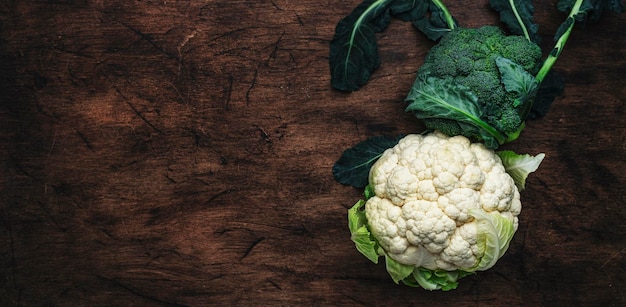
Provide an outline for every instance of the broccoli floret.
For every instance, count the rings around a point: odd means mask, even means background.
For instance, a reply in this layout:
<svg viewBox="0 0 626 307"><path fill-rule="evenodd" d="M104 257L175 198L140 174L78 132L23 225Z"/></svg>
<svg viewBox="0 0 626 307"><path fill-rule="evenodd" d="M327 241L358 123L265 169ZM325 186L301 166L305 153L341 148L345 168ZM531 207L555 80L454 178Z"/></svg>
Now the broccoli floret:
<svg viewBox="0 0 626 307"><path fill-rule="evenodd" d="M466 76L476 69L474 69L474 60L471 51L467 50L460 50L455 53L451 53L449 56L455 65L456 74L462 76Z"/></svg>
<svg viewBox="0 0 626 307"><path fill-rule="evenodd" d="M448 119L438 118L427 118L422 121L428 129L437 130L445 134L450 136L457 135L463 135L471 139L480 139L480 134L477 129L469 125L461 126L458 121Z"/></svg>
<svg viewBox="0 0 626 307"><path fill-rule="evenodd" d="M506 92L503 87L500 80L499 74L495 74L490 71L473 70L467 77L458 77L454 80L470 88L478 98L480 102L484 102L484 106L496 104L499 105Z"/></svg>
<svg viewBox="0 0 626 307"><path fill-rule="evenodd" d="M418 71L419 79L426 80L426 77L432 76L444 79L450 78L459 84L468 87L478 98L479 109L483 112L480 118L506 136L517 133L524 120L520 115L523 108L514 103L515 99L520 98L514 93L508 92L502 82L502 77L495 58L504 57L516 63L532 75L540 63L542 54L539 46L521 36L506 36L499 27L491 26L484 26L476 29L468 28L456 28L444 36L439 43L432 48L426 56L424 64ZM425 121L427 127L439 130L450 135L461 134L481 142L476 132L461 131L459 125L452 125L450 120L436 120L430 119Z"/></svg>
<svg viewBox="0 0 626 307"><path fill-rule="evenodd" d="M422 120L426 127L435 130L435 129L447 135L461 135L463 131L457 121L447 119L439 118L427 118Z"/></svg>
<svg viewBox="0 0 626 307"><path fill-rule="evenodd" d="M533 43L530 43L525 37L512 35L514 36L505 36L501 51L501 55L522 66L526 70L532 73L534 73L538 66L541 55L541 51L538 46Z"/></svg>
<svg viewBox="0 0 626 307"><path fill-rule="evenodd" d="M493 122L495 128L501 131L506 131L511 134L518 130L521 124L522 126L522 121L517 110L513 108L502 108L496 111L492 110L491 112L487 113L487 118L488 122Z"/></svg>

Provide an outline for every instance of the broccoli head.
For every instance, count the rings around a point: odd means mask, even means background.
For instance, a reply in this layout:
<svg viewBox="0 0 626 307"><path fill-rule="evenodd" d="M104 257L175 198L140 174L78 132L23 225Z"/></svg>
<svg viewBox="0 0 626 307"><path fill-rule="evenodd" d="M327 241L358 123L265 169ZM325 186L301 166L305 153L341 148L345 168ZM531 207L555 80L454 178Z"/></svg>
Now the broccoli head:
<svg viewBox="0 0 626 307"><path fill-rule="evenodd" d="M534 74L541 63L542 52L539 46L521 36L506 36L500 28L493 26L485 26L478 28L455 28L443 37L439 43L432 48L426 56L424 64L419 68L417 82L433 77L441 79L451 80L469 89L478 99L478 107L480 111L480 119L501 132L505 137L517 133L525 118L525 103L533 99L532 95L523 95L525 101L520 102L521 93L515 91L505 85L503 81L501 69L496 62L498 58L508 59L530 75ZM425 125L431 129L436 129L449 134L458 134L461 129L447 121L440 118L423 118ZM477 141L482 141L473 130L462 134Z"/></svg>

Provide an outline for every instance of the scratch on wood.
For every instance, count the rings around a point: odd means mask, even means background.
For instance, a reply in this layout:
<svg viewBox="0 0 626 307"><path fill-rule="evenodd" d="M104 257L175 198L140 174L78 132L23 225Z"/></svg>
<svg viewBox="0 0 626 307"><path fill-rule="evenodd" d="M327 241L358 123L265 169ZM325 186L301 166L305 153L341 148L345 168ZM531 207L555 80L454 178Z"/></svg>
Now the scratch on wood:
<svg viewBox="0 0 626 307"><path fill-rule="evenodd" d="M225 93L225 98L224 107L229 110L229 106L231 98L233 85L233 80L234 80L232 75L229 75L228 80L228 85L226 86Z"/></svg>
<svg viewBox="0 0 626 307"><path fill-rule="evenodd" d="M153 129L158 133L159 133L163 132L153 124L137 109L136 109L134 105L129 102L129 101L121 91L114 83L107 74L104 74L115 91L125 102L133 111L133 112L149 126Z"/></svg>
<svg viewBox="0 0 626 307"><path fill-rule="evenodd" d="M187 305L180 304L173 302L163 300L156 297L152 295L148 295L128 286L121 282L115 279L106 277L98 274L94 275L100 279L110 283L128 291L133 294L153 302L174 306L178 306L182 307Z"/></svg>
<svg viewBox="0 0 626 307"><path fill-rule="evenodd" d="M185 36L181 42L177 47L178 57L178 75L180 76L183 66L183 55L182 48L193 38L194 38L199 31L195 28L191 33Z"/></svg>
<svg viewBox="0 0 626 307"><path fill-rule="evenodd" d="M268 58L266 62L266 65L269 65L270 60L275 60L277 52L278 52L280 44L282 40L284 35L285 35L285 31L283 31L275 43L273 49Z"/></svg>
<svg viewBox="0 0 626 307"><path fill-rule="evenodd" d="M55 146L57 137L57 132L55 128L53 135L53 137L48 154L46 160L46 164L51 156Z"/></svg>
<svg viewBox="0 0 626 307"><path fill-rule="evenodd" d="M195 37L195 36L198 32L198 30L194 29L190 34L185 36L182 41L177 48L178 54L181 61L182 61L182 49L191 39Z"/></svg>
<svg viewBox="0 0 626 307"><path fill-rule="evenodd" d="M221 196L231 193L237 190L235 188L231 188L231 189L224 190L214 195L210 198L208 199L207 203L210 203Z"/></svg>
<svg viewBox="0 0 626 307"><path fill-rule="evenodd" d="M62 53L72 54L73 55L89 59L96 59L95 57L83 52L88 47L84 47L77 49L79 50L72 50L65 48L61 46L52 46L50 47L52 50L56 50Z"/></svg>
<svg viewBox="0 0 626 307"><path fill-rule="evenodd" d="M250 94L252 90L255 86L258 74L258 69L255 69L255 70L252 81L247 91L246 92L246 105L249 105L250 101Z"/></svg>
<svg viewBox="0 0 626 307"><path fill-rule="evenodd" d="M298 64L295 57L292 52L289 52L289 56L291 61L297 66Z"/></svg>
<svg viewBox="0 0 626 307"><path fill-rule="evenodd" d="M273 286L279 290L282 290L282 288L275 282L268 278L266 278L266 281L270 283Z"/></svg>
<svg viewBox="0 0 626 307"><path fill-rule="evenodd" d="M257 27L245 27L243 28L235 29L216 36L208 40L210 42L226 37L230 36L238 32L244 31L255 28Z"/></svg>
<svg viewBox="0 0 626 307"><path fill-rule="evenodd" d="M133 110L136 115L142 119L145 123L156 131L156 132L161 133L162 131L153 124L131 103L127 100L125 99L126 104Z"/></svg>
<svg viewBox="0 0 626 307"><path fill-rule="evenodd" d="M257 125L254 125L257 129L258 130L260 131L262 139L267 142L270 143L271 143L271 139L268 133L261 127Z"/></svg>
<svg viewBox="0 0 626 307"><path fill-rule="evenodd" d="M172 183L177 184L175 183L179 183L177 181L172 178L167 174L164 175L166 179Z"/></svg>
<svg viewBox="0 0 626 307"><path fill-rule="evenodd" d="M171 82L167 82L174 90L179 98L182 104L188 104L188 102L176 86ZM179 76L180 74L181 69L179 66ZM182 64L181 65L182 67Z"/></svg>
<svg viewBox="0 0 626 307"><path fill-rule="evenodd" d="M299 25L304 26L304 23L300 15L296 13L295 13L297 20L299 24Z"/></svg>
<svg viewBox="0 0 626 307"><path fill-rule="evenodd" d="M180 64L182 64L182 60L177 57L167 53L163 48L155 43L154 40L151 35L144 33L137 29L125 23L119 23L140 37L141 40L143 40L147 42L162 54L171 59L173 59Z"/></svg>
<svg viewBox="0 0 626 307"><path fill-rule="evenodd" d="M603 268L610 262L621 254L626 253L626 249L622 249L621 251L615 253L606 261L599 267L602 268Z"/></svg>
<svg viewBox="0 0 626 307"><path fill-rule="evenodd" d="M285 10L283 9L279 6L273 1L270 1L272 6L276 9L281 11Z"/></svg>
<svg viewBox="0 0 626 307"><path fill-rule="evenodd" d="M79 137L85 144L89 150L94 151L94 149L92 145L85 135L78 130L74 128L75 131Z"/></svg>
<svg viewBox="0 0 626 307"><path fill-rule="evenodd" d="M244 253L240 259L240 261L247 257L256 246L265 239L265 237L261 237L256 239L250 244L250 245L244 252Z"/></svg>

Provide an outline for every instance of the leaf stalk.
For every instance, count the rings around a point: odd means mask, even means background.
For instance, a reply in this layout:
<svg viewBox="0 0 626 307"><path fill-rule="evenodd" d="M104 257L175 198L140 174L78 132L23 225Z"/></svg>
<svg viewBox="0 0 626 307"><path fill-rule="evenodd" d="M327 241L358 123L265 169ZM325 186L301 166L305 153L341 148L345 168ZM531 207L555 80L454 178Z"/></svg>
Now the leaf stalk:
<svg viewBox="0 0 626 307"><path fill-rule="evenodd" d="M444 14L444 18L445 16L446 23L449 29L452 30L456 28L456 23L453 18L453 17L447 8L443 3L441 0L431 0L433 4L435 4Z"/></svg>
<svg viewBox="0 0 626 307"><path fill-rule="evenodd" d="M566 20L571 19L571 21L568 27L558 39L556 42L554 47L542 65L536 76L536 80L540 83L543 81L556 62L564 47L567 42L575 24L575 16L580 13L580 9L583 2L583 0L577 0L573 6Z"/></svg>

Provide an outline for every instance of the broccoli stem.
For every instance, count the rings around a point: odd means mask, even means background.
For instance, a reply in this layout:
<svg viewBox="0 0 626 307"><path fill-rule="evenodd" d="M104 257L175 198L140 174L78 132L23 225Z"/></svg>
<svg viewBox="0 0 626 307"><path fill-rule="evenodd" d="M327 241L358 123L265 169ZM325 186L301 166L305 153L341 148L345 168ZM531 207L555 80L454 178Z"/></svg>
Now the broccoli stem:
<svg viewBox="0 0 626 307"><path fill-rule="evenodd" d="M567 28L559 38L558 38L552 51L543 63L542 66L536 76L536 80L541 83L552 68L562 51L571 33L575 23L575 16L580 13L580 9L583 2L583 0L577 0L571 10L566 20L571 20Z"/></svg>
<svg viewBox="0 0 626 307"><path fill-rule="evenodd" d="M433 4L437 6L443 13L448 27L451 30L456 28L456 24L451 14L447 8L443 3L441 0L431 0Z"/></svg>

